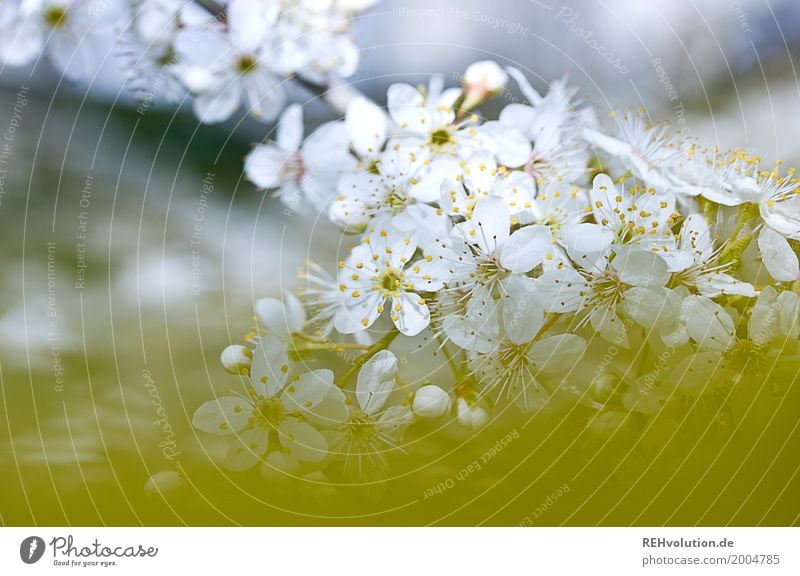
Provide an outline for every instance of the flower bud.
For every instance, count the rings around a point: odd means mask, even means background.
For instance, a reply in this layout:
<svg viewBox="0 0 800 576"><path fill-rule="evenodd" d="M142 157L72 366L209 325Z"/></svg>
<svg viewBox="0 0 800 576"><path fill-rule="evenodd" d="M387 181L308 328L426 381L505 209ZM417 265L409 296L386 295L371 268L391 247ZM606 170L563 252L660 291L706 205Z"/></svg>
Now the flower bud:
<svg viewBox="0 0 800 576"><path fill-rule="evenodd" d="M421 418L433 419L441 417L449 411L451 407L451 399L447 392L438 386L434 385L425 385L418 389L414 396L412 407L415 414Z"/></svg>
<svg viewBox="0 0 800 576"><path fill-rule="evenodd" d="M470 110L502 91L508 80L508 75L496 62L487 60L473 63L467 69L463 78L464 90L464 101L461 107L464 110Z"/></svg>
<svg viewBox="0 0 800 576"><path fill-rule="evenodd" d="M232 374L249 375L252 358L252 350L242 345L230 345L223 350L220 356L220 360L225 370Z"/></svg>
<svg viewBox="0 0 800 576"><path fill-rule="evenodd" d="M473 396L472 398L458 398L456 406L457 416L459 424L469 429L474 430L480 429L489 422L490 416L484 405Z"/></svg>

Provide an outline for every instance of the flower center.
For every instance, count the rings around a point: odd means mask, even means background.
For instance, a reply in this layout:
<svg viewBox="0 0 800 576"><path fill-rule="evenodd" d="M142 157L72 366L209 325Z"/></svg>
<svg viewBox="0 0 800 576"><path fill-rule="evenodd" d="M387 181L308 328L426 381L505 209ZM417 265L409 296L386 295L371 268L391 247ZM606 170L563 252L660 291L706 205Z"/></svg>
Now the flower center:
<svg viewBox="0 0 800 576"><path fill-rule="evenodd" d="M49 6L43 11L42 16L46 25L49 27L54 28L62 27L66 23L67 17L67 12L66 8L59 6Z"/></svg>
<svg viewBox="0 0 800 576"><path fill-rule="evenodd" d="M441 128L434 131L431 135L431 142L433 146L439 147L443 147L447 145L451 142L451 135L448 130L444 128Z"/></svg>
<svg viewBox="0 0 800 576"><path fill-rule="evenodd" d="M264 426L271 429L275 429L286 417L284 406L275 398L266 399L261 397L256 404L256 413L257 417Z"/></svg>
<svg viewBox="0 0 800 576"><path fill-rule="evenodd" d="M481 283L488 286L492 286L496 282L507 276L507 271L500 265L498 255L494 252L487 254L483 254L472 249L476 257L477 269L476 273Z"/></svg>
<svg viewBox="0 0 800 576"><path fill-rule="evenodd" d="M614 305L620 300L622 295L625 290L625 284L619 279L612 274L607 274L598 278L590 285L596 302L599 302L608 305Z"/></svg>
<svg viewBox="0 0 800 576"><path fill-rule="evenodd" d="M393 213L401 212L408 204L408 199L403 188L394 186L391 189L386 199L386 203Z"/></svg>
<svg viewBox="0 0 800 576"><path fill-rule="evenodd" d="M156 59L156 63L161 66L167 66L176 63L176 54L174 49L171 45Z"/></svg>
<svg viewBox="0 0 800 576"><path fill-rule="evenodd" d="M354 415L347 423L345 433L348 441L354 446L364 450L375 449L375 443L379 435L374 421L369 415L363 414Z"/></svg>
<svg viewBox="0 0 800 576"><path fill-rule="evenodd" d="M402 271L390 268L384 272L380 282L381 288L385 291L392 293L397 292L403 284L404 280L404 274Z"/></svg>
<svg viewBox="0 0 800 576"><path fill-rule="evenodd" d="M236 66L238 72L243 75L248 74L252 72L257 68L258 64L258 60L252 56L248 55L242 55L238 60Z"/></svg>
<svg viewBox="0 0 800 576"><path fill-rule="evenodd" d="M282 166L281 169L282 176L286 179L299 183L304 175L304 165L301 153L298 151L289 156Z"/></svg>

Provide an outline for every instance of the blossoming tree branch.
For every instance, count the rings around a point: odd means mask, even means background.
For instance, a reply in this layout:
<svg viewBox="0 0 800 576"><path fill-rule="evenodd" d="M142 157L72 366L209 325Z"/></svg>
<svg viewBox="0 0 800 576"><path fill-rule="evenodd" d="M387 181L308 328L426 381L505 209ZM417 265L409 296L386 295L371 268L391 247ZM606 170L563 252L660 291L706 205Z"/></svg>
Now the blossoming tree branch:
<svg viewBox="0 0 800 576"><path fill-rule="evenodd" d="M235 472L251 469L303 477L381 479L403 449L403 434L420 420L452 419L474 432L512 410L537 411L556 405L581 405L595 415L586 424L600 428L643 427L659 413L680 414L699 404L725 409L754 391L745 381L769 382L765 394L789 385L774 375L798 362L800 183L793 173L741 151L709 149L636 111L619 112L602 121L566 81L555 81L544 95L533 88L519 70L487 61L470 65L457 88L434 76L428 86L391 85L383 106L362 97L348 98L343 116L305 134L302 106L290 104L280 116L275 138L254 148L244 163L248 179L310 218L322 215L343 235L347 251L339 261L308 261L295 291L256 301L254 331L221 353L222 366L237 377L231 390L197 408L192 420L197 430L232 438L223 466ZM358 55L340 25L370 2L233 2L216 18L206 5L165 0L139 3L126 38L141 43L138 77L166 73L177 88L194 92L196 113L204 121L221 121L242 105L266 118L274 118L283 105L276 78L293 73L320 84L351 71ZM52 38L94 33L93 2L5 2L0 13L4 59L19 64L34 58L45 40L56 67L73 74L61 48L53 55ZM443 368L427 378L410 379L397 346L411 342L433 349ZM513 78L526 102L506 104L495 119L484 119L476 110L505 89ZM19 48L19 31L31 27Z"/></svg>

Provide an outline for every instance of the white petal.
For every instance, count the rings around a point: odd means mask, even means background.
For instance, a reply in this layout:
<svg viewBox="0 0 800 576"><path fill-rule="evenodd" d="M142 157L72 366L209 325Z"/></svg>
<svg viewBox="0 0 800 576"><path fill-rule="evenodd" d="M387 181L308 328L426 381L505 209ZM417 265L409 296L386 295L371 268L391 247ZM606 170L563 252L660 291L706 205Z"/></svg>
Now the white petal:
<svg viewBox="0 0 800 576"><path fill-rule="evenodd" d="M654 286L652 287L634 287L624 292L621 307L623 313L645 328L654 328L660 326L669 327L679 320L681 310L682 298L668 288Z"/></svg>
<svg viewBox="0 0 800 576"><path fill-rule="evenodd" d="M527 79L521 71L514 67L509 66L505 68L509 74L517 83L521 91L530 104L537 105L542 101L542 96L532 87Z"/></svg>
<svg viewBox="0 0 800 576"><path fill-rule="evenodd" d="M360 406L365 413L370 414L380 410L395 387L395 380L397 373L397 358L393 353L387 350L381 350L366 362L361 368L357 377L356 396Z"/></svg>
<svg viewBox="0 0 800 576"><path fill-rule="evenodd" d="M717 351L724 351L735 342L735 328L733 320L723 307L709 299L701 296L690 295L685 298L682 307L682 319L686 326L690 337L703 347Z"/></svg>
<svg viewBox="0 0 800 576"><path fill-rule="evenodd" d="M428 130L430 123L430 112L423 107L424 99L417 89L407 84L392 84L387 91L387 102L390 116L400 128L419 133L424 133Z"/></svg>
<svg viewBox="0 0 800 576"><path fill-rule="evenodd" d="M387 120L385 112L372 102L364 98L356 98L347 108L345 120L348 131L353 147L357 153L363 157L372 157L379 153L386 139L387 133Z"/></svg>
<svg viewBox="0 0 800 576"><path fill-rule="evenodd" d="M320 425L329 427L342 425L347 419L349 415L349 409L346 403L346 398L343 392L337 386L332 386L327 395L315 406L312 409L304 411L304 415L308 420Z"/></svg>
<svg viewBox="0 0 800 576"><path fill-rule="evenodd" d="M541 329L544 319L544 311L540 303L535 280L527 277L513 276L502 281L501 290L503 326L508 339L516 345L522 345L532 340Z"/></svg>
<svg viewBox="0 0 800 576"><path fill-rule="evenodd" d="M302 106L298 104L292 104L286 108L282 115L278 124L276 141L281 148L288 152L293 152L299 149L303 136L303 113Z"/></svg>
<svg viewBox="0 0 800 576"><path fill-rule="evenodd" d="M591 129L584 130L584 138L591 144L600 148L604 151L613 156L626 158L631 155L632 149L630 145L618 139L606 135Z"/></svg>
<svg viewBox="0 0 800 576"><path fill-rule="evenodd" d="M439 200L443 182L455 179L462 174L462 169L460 164L456 159L448 157L437 158L428 164L423 163L422 151L414 150L420 164L415 167L414 177L408 189L409 196L421 202L433 203Z"/></svg>
<svg viewBox="0 0 800 576"><path fill-rule="evenodd" d="M410 407L406 406L391 406L381 414L378 420L378 426L382 433L393 435L397 435L414 422L414 416Z"/></svg>
<svg viewBox="0 0 800 576"><path fill-rule="evenodd" d="M194 105L194 111L201 122L209 124L221 122L228 119L238 108L241 100L241 92L236 84L231 84L226 86L219 92L199 95L195 98Z"/></svg>
<svg viewBox="0 0 800 576"><path fill-rule="evenodd" d="M586 348L586 343L584 339L578 336L570 334L562 334L541 339L533 345L527 355L528 359L544 372L557 372L572 369L582 356Z"/></svg>
<svg viewBox="0 0 800 576"><path fill-rule="evenodd" d="M293 332L298 332L302 330L306 321L306 314L304 306L298 297L292 292L288 290L284 292L284 299L283 303L286 317L286 325Z"/></svg>
<svg viewBox="0 0 800 576"><path fill-rule="evenodd" d="M493 153L487 150L479 149L471 154L467 160L464 172L464 180L469 190L475 195L485 196L489 194L497 177L497 167Z"/></svg>
<svg viewBox="0 0 800 576"><path fill-rule="evenodd" d="M791 192L785 193L778 196L779 201L772 201L762 199L759 205L761 215L768 226L777 232L787 237L800 240L800 199L797 188Z"/></svg>
<svg viewBox="0 0 800 576"><path fill-rule="evenodd" d="M464 350L487 354L494 350L499 340L500 328L497 316L497 305L487 288L479 287L474 290L467 307L466 317L456 316L447 316L443 323L444 331L453 342Z"/></svg>
<svg viewBox="0 0 800 576"><path fill-rule="evenodd" d="M548 226L540 225L532 225L518 229L505 241L500 252L500 262L503 267L513 272L522 273L528 272L542 262L552 251L552 234Z"/></svg>
<svg viewBox="0 0 800 576"><path fill-rule="evenodd" d="M49 34L45 45L49 57L54 66L67 78L71 80L78 80L86 78L89 74L94 61L92 51L87 42L68 33L55 31Z"/></svg>
<svg viewBox="0 0 800 576"><path fill-rule="evenodd" d="M495 197L486 197L477 202L470 219L456 226L456 230L463 239L471 244L478 246L485 254L494 254L499 247L503 245L510 235L510 213L503 199Z"/></svg>
<svg viewBox="0 0 800 576"><path fill-rule="evenodd" d="M748 334L752 342L757 346L762 346L768 343L778 336L779 330L779 307L777 301L777 292L772 286L766 286L760 293L751 311L750 318L748 322Z"/></svg>
<svg viewBox="0 0 800 576"><path fill-rule="evenodd" d="M266 451L268 447L269 437L267 430L258 426L252 429L247 429L236 435L228 451L223 466L227 469L233 471L243 471L251 468L259 462Z"/></svg>
<svg viewBox="0 0 800 576"><path fill-rule="evenodd" d="M337 181L341 175L355 170L356 160L349 150L349 135L343 122L336 121L324 123L312 132L303 143L301 149L305 166L306 176L310 176L321 185L325 185L328 190L335 190ZM331 197L327 194L320 194L312 195L312 191L305 189L305 193L318 209L326 208Z"/></svg>
<svg viewBox="0 0 800 576"><path fill-rule="evenodd" d="M583 293L587 288L586 280L575 270L566 267L545 272L545 273L537 279L537 286L542 303L546 311L562 313L575 311L582 307L584 299Z"/></svg>
<svg viewBox="0 0 800 576"><path fill-rule="evenodd" d="M318 369L303 374L288 383L281 397L281 401L285 408L291 412L299 410L311 410L318 405L329 392L336 387L333 382L334 378L333 371L326 369Z"/></svg>
<svg viewBox="0 0 800 576"><path fill-rule="evenodd" d="M617 315L615 307L602 306L593 309L589 313L589 320L591 325L603 339L609 342L620 346L626 348L628 347L628 340L627 331L624 324Z"/></svg>
<svg viewBox="0 0 800 576"><path fill-rule="evenodd" d="M681 239L680 244L681 249L690 253L697 262L706 262L711 258L714 248L710 228L703 215L695 213L688 216L682 226L680 234Z"/></svg>
<svg viewBox="0 0 800 576"><path fill-rule="evenodd" d="M492 194L503 198L506 202L512 215L518 215L524 212L529 212L532 210L535 188L533 180L531 176L525 172L517 171L513 171L508 176L495 183Z"/></svg>
<svg viewBox="0 0 800 576"><path fill-rule="evenodd" d="M418 260L411 264L406 271L405 278L413 286L416 291L427 292L434 292L440 290L445 282L450 278L442 259L432 253L430 262L426 258Z"/></svg>
<svg viewBox="0 0 800 576"><path fill-rule="evenodd" d="M221 27L202 26L183 29L178 32L175 37L175 49L179 56L179 62L186 61L191 64L207 67L211 64L219 63L222 55L229 54L232 50L227 35Z"/></svg>
<svg viewBox="0 0 800 576"><path fill-rule="evenodd" d="M426 246L432 243L437 239L444 237L448 234L449 219L441 211L433 206L421 203L416 203L406 207L403 211L392 218L392 226L405 233L414 237L420 246Z"/></svg>
<svg viewBox="0 0 800 576"><path fill-rule="evenodd" d="M227 19L230 36L242 50L249 51L256 50L264 41L278 14L279 7L277 2L255 2L251 0L231 0L227 8Z"/></svg>
<svg viewBox="0 0 800 576"><path fill-rule="evenodd" d="M283 302L275 298L262 298L256 301L255 310L261 325L270 333L282 338L288 338L291 334L302 331L305 320L305 311L299 300L291 292L285 291Z"/></svg>
<svg viewBox="0 0 800 576"><path fill-rule="evenodd" d="M283 178L281 173L284 165L289 158L287 152L271 144L263 144L255 147L247 156L245 162L245 171L247 178L260 188L268 189L280 186L283 182Z"/></svg>
<svg viewBox="0 0 800 576"><path fill-rule="evenodd" d="M289 448L291 455L299 460L309 462L318 462L324 459L328 453L328 445L323 435L307 422L302 422L292 419L288 419L279 426L278 431L281 444Z"/></svg>
<svg viewBox="0 0 800 576"><path fill-rule="evenodd" d="M286 380L289 367L288 357L281 341L275 335L267 335L260 338L258 344L253 352L251 371L251 382L254 389L258 394L268 397L274 396L282 387Z"/></svg>
<svg viewBox="0 0 800 576"><path fill-rule="evenodd" d="M203 432L220 435L227 435L245 428L249 417L253 414L251 405L243 398L234 396L225 396L206 402L197 409L192 418L192 425Z"/></svg>
<svg viewBox="0 0 800 576"><path fill-rule="evenodd" d="M790 282L800 278L800 267L797 256L794 252L786 239L780 234L768 227L764 227L758 237L758 245L763 263L770 275L779 282Z"/></svg>
<svg viewBox="0 0 800 576"><path fill-rule="evenodd" d="M710 352L706 351L692 354L680 360L670 373L670 380L677 388L686 393L693 394L699 393L713 378L718 371L722 369L722 356L717 352Z"/></svg>
<svg viewBox="0 0 800 576"><path fill-rule="evenodd" d="M792 338L797 338L800 333L800 326L797 321L800 317L800 296L791 291L784 291L779 294L777 300L780 311L779 316L781 333Z"/></svg>
<svg viewBox="0 0 800 576"><path fill-rule="evenodd" d="M613 240L613 232L608 228L598 224L584 223L563 226L559 231L558 238L559 242L565 249L568 255L575 260L581 255L605 251L611 244Z"/></svg>
<svg viewBox="0 0 800 576"><path fill-rule="evenodd" d="M614 212L614 208L620 203L616 200L618 193L615 184L607 174L598 174L593 181L593 186L589 193L591 203L591 207L597 222L606 225L606 223L610 224L618 220L617 214Z"/></svg>
<svg viewBox="0 0 800 576"><path fill-rule="evenodd" d="M753 298L756 294L754 287L750 284L739 280L728 274L713 271L705 273L699 275L695 283L700 294L707 297L712 298L722 295L740 295Z"/></svg>
<svg viewBox="0 0 800 576"><path fill-rule="evenodd" d="M397 296L393 297L392 304L391 318L400 332L406 336L415 336L424 330L430 323L430 312L424 299L414 293L404 292Z"/></svg>
<svg viewBox="0 0 800 576"><path fill-rule="evenodd" d="M385 300L380 292L374 291L369 291L369 293L358 298L354 298L348 293L342 295L342 305L338 310L334 318L335 329L342 334L352 334L365 329L372 325L380 314Z"/></svg>
<svg viewBox="0 0 800 576"><path fill-rule="evenodd" d="M518 129L507 124L496 121L487 122L480 127L481 131L485 132L497 142L497 146L496 155L498 160L502 165L514 168L519 167L525 164L530 160L532 149L531 143L525 135Z"/></svg>
<svg viewBox="0 0 800 576"><path fill-rule="evenodd" d="M627 284L634 286L662 286L666 284L670 276L667 265L657 254L634 246L614 246L615 257L609 264L615 270L620 279Z"/></svg>
<svg viewBox="0 0 800 576"><path fill-rule="evenodd" d="M11 28L3 27L3 34L0 34L0 58L5 63L11 66L20 66L25 65L34 60L41 52L44 42L44 30L32 18L18 23Z"/></svg>

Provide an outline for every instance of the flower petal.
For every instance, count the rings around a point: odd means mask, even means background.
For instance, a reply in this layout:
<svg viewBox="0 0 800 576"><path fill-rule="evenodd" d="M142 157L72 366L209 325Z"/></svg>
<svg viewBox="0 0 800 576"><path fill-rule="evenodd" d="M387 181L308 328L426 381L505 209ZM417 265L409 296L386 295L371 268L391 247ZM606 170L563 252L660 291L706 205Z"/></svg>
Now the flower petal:
<svg viewBox="0 0 800 576"><path fill-rule="evenodd" d="M196 97L193 105L195 113L201 122L208 124L218 123L228 119L238 108L241 100L241 89L235 84L232 83L225 86L219 91L202 94Z"/></svg>
<svg viewBox="0 0 800 576"><path fill-rule="evenodd" d="M244 428L253 413L251 405L243 398L235 396L225 396L206 402L197 409L192 418L192 426L204 432L219 435L228 435Z"/></svg>
<svg viewBox="0 0 800 576"><path fill-rule="evenodd" d="M345 121L354 150L362 157L373 157L379 153L387 137L387 118L385 112L372 102L364 98L358 98L349 104L346 112Z"/></svg>
<svg viewBox="0 0 800 576"><path fill-rule="evenodd" d="M262 336L253 352L251 368L251 382L255 391L262 396L273 397L282 387L286 380L289 367L288 357L281 341L274 335Z"/></svg>
<svg viewBox="0 0 800 576"><path fill-rule="evenodd" d="M406 336L415 336L424 330L430 323L430 312L424 299L413 292L403 292L393 298L391 316L393 322L400 332Z"/></svg>
<svg viewBox="0 0 800 576"><path fill-rule="evenodd" d="M614 247L615 258L609 263L622 281L632 286L664 286L670 277L667 265L661 257L654 253L635 246L624 245Z"/></svg>
<svg viewBox="0 0 800 576"><path fill-rule="evenodd" d="M611 244L613 240L613 232L608 228L598 224L584 223L563 226L560 230L558 236L558 241L565 249L570 257L575 261L581 255L605 251Z"/></svg>
<svg viewBox="0 0 800 576"><path fill-rule="evenodd" d="M503 327L509 340L516 345L521 345L531 341L539 331L544 321L544 311L540 303L535 280L527 277L513 276L504 280L501 285L502 297L502 309Z"/></svg>
<svg viewBox="0 0 800 576"><path fill-rule="evenodd" d="M267 430L257 425L255 428L245 430L237 434L228 450L223 466L227 469L233 471L243 471L253 467L259 462L266 451L269 443L269 435Z"/></svg>
<svg viewBox="0 0 800 576"><path fill-rule="evenodd" d="M534 225L521 228L515 231L503 245L500 254L500 262L503 267L513 272L522 273L527 273L543 261L552 251L552 234L548 226L538 225Z"/></svg>
<svg viewBox="0 0 800 576"><path fill-rule="evenodd" d="M603 306L592 309L589 313L589 320L591 325L603 339L609 342L620 346L626 348L628 347L628 340L627 331L624 324L617 315L615 307Z"/></svg>
<svg viewBox="0 0 800 576"><path fill-rule="evenodd" d="M346 398L342 390L333 385L326 396L315 406L311 409L304 412L304 417L308 420L322 426L339 426L345 422L349 415L349 409L346 403Z"/></svg>
<svg viewBox="0 0 800 576"><path fill-rule="evenodd" d="M385 300L381 293L375 291L370 292L357 298L347 295L342 295L342 305L337 312L334 318L334 324L337 331L343 334L352 334L365 329L372 325L380 314Z"/></svg>
<svg viewBox="0 0 800 576"><path fill-rule="evenodd" d="M279 187L283 182L283 178L281 174L283 167L289 156L287 152L272 144L263 144L257 146L247 155L244 168L248 179L252 181L259 188L269 189Z"/></svg>
<svg viewBox="0 0 800 576"><path fill-rule="evenodd" d="M281 402L288 411L311 410L320 403L323 399L335 386L333 382L335 373L328 369L319 369L302 374L288 383L281 397Z"/></svg>
<svg viewBox="0 0 800 576"><path fill-rule="evenodd" d="M800 278L800 267L797 256L792 249L785 237L768 227L764 227L758 238L758 245L763 263L772 278L780 282L790 282Z"/></svg>
<svg viewBox="0 0 800 576"><path fill-rule="evenodd" d="M324 459L328 453L328 444L323 435L307 422L302 422L292 419L288 419L279 425L278 432L281 444L289 448L291 455L299 460L309 462L318 462Z"/></svg>
<svg viewBox="0 0 800 576"><path fill-rule="evenodd" d="M624 293L621 308L623 313L645 328L670 327L680 318L682 299L669 288L654 286L652 287L632 287Z"/></svg>
<svg viewBox="0 0 800 576"><path fill-rule="evenodd" d="M477 201L470 219L456 226L454 230L467 242L478 247L486 254L494 254L506 241L510 234L510 213L504 200L497 197L487 197Z"/></svg>
<svg viewBox="0 0 800 576"><path fill-rule="evenodd" d="M397 358L393 353L387 350L381 350L369 359L361 368L357 377L356 392L356 398L363 411L368 414L378 411L383 405L395 387L395 379L397 375Z"/></svg>
<svg viewBox="0 0 800 576"><path fill-rule="evenodd" d="M735 341L735 326L732 318L723 307L709 299L701 296L690 295L685 298L682 305L681 317L686 326L690 337L702 347L717 351L723 351L730 347Z"/></svg>
<svg viewBox="0 0 800 576"><path fill-rule="evenodd" d="M584 339L578 336L570 334L562 334L541 339L533 345L527 355L528 359L532 362L543 372L558 372L570 369L580 360L586 348L586 343Z"/></svg>
<svg viewBox="0 0 800 576"><path fill-rule="evenodd" d="M301 302L293 293L285 290L283 302L275 298L263 298L256 301L255 308L260 324L270 333L282 338L288 338L291 334L302 331L305 320L305 311Z"/></svg>
<svg viewBox="0 0 800 576"><path fill-rule="evenodd" d="M575 311L582 307L584 300L584 292L587 288L586 279L573 269L564 267L564 268L551 270L546 272L536 280L541 303L546 311L562 313Z"/></svg>
<svg viewBox="0 0 800 576"><path fill-rule="evenodd" d="M278 123L276 141L281 148L288 152L293 152L299 149L303 136L303 113L301 104L292 104L285 109Z"/></svg>

